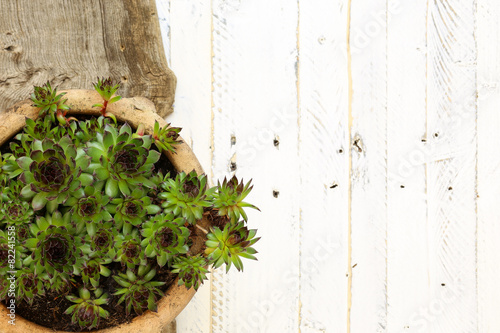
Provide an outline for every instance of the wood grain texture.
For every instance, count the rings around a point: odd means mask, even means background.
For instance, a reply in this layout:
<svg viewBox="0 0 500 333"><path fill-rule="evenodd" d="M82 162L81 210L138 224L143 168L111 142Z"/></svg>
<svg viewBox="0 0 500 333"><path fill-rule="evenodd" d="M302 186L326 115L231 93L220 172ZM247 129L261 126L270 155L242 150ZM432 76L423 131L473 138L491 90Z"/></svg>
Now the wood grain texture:
<svg viewBox="0 0 500 333"><path fill-rule="evenodd" d="M258 251L258 262L245 260L245 272L217 270L213 273L212 308L212 332L297 332L299 328L299 229L300 213L298 191L300 180L297 150L298 145L297 58L297 35L298 13L297 3L284 0L227 1L215 0L213 6L213 81L214 146L212 168L216 180L233 173L247 181L253 178L254 189L246 200L258 206L262 212L249 210L249 228L258 228L258 235L263 237L255 246ZM275 146L274 138L279 138L279 146Z"/></svg>
<svg viewBox="0 0 500 333"><path fill-rule="evenodd" d="M500 207L499 203L500 193L500 112L500 66L498 60L500 56L500 9L496 1L480 0L477 4L477 23L478 113L477 123L478 137L477 186L478 192L477 207L478 219L477 244L478 268L477 272L478 300L478 332L491 333L500 331L500 318L497 313L500 306L500 290L498 286L500 279L500 223Z"/></svg>
<svg viewBox="0 0 500 333"><path fill-rule="evenodd" d="M97 76L110 76L121 83L120 94L126 97L133 96L141 96L151 98L156 105L161 117L171 112L174 97L176 80L173 72L169 70L164 56L163 47L154 0L83 0L69 1L55 0L51 1L35 0L1 0L0 5L0 77L0 112L10 105L29 96L34 85L40 85L48 81L62 89L71 88L90 89Z"/></svg>
<svg viewBox="0 0 500 333"><path fill-rule="evenodd" d="M171 51L169 56L171 67L178 77L176 96L176 101L174 106L175 112L168 116L166 120L174 126L183 128L181 133L184 139L196 154L211 180L211 134L212 122L211 111L212 107L211 96L212 78L211 73L211 18L212 11L209 1L199 1L185 0L183 1L159 1L158 6L168 7L168 16L162 16L169 21L172 27L161 31L169 36L169 45L165 49ZM208 274L209 279L197 292L189 305L178 318L178 332L209 332L211 319L210 295L211 291L211 274Z"/></svg>
<svg viewBox="0 0 500 333"><path fill-rule="evenodd" d="M449 1L429 1L427 37L428 35L427 118L428 144L431 148L433 158L427 164L428 215L429 227L429 278L431 301L426 310L426 318L422 319L423 332L477 332L476 225L476 52L475 31L475 10L474 1L447 0Z"/></svg>
<svg viewBox="0 0 500 333"><path fill-rule="evenodd" d="M386 0L369 1L352 1L350 33L352 84L351 146L350 150L351 160L351 227L352 249L351 256L352 274L350 332L385 332L387 328L387 190L388 183L387 170L387 40L385 25L387 14Z"/></svg>
<svg viewBox="0 0 500 333"><path fill-rule="evenodd" d="M347 332L347 280L346 273L348 254L347 242L349 181L349 162L348 107L347 60L346 55L347 1L299 1L299 50L300 136L299 149L301 184L300 192L307 195L301 195L301 222L300 242L301 254L300 277L300 332Z"/></svg>
<svg viewBox="0 0 500 333"><path fill-rule="evenodd" d="M426 161L429 157L429 148L427 144L426 125L426 69L427 3L423 1L400 1L390 3L387 13L387 150L388 176L387 199L387 332L395 333L408 332L417 332L422 328L417 326L423 315L418 310L429 306L430 297L428 280L429 270L426 177Z"/></svg>

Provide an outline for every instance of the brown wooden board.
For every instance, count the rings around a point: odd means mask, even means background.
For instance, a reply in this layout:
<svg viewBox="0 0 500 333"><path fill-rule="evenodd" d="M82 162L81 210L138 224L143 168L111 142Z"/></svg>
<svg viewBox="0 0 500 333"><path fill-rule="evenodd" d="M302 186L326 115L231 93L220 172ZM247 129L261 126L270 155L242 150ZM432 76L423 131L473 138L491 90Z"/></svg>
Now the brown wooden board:
<svg viewBox="0 0 500 333"><path fill-rule="evenodd" d="M175 76L167 65L163 47L157 14L155 0L0 0L0 113L16 102L28 98L35 85L40 85L48 81L62 89L76 88L83 89L92 89L92 82L96 82L97 76L109 76L121 82L121 88L118 93L124 97L135 96L143 96L152 100L155 104L159 114L163 117L172 111L176 82Z"/></svg>

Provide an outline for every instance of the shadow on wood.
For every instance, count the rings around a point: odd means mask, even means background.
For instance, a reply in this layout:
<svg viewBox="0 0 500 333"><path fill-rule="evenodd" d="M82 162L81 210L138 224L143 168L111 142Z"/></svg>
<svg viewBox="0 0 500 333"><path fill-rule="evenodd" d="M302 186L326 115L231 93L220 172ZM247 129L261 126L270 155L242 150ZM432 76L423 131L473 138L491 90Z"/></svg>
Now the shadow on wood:
<svg viewBox="0 0 500 333"><path fill-rule="evenodd" d="M155 104L159 114L163 117L172 111L176 82L175 74L167 67L160 31L155 0L74 0L70 1L54 0L0 0L0 113L17 101L27 99L35 85L40 85L49 80L53 86L58 86L62 89L76 88L81 89L92 89L92 82L96 82L97 76L110 76L121 83L119 94L125 97L132 96L143 96L152 100Z"/></svg>

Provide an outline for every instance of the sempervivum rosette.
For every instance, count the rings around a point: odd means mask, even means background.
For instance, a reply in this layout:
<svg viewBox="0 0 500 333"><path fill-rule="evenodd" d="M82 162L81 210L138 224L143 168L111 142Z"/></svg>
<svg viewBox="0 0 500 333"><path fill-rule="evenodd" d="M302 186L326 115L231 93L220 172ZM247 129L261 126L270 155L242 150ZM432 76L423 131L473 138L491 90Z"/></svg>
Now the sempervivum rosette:
<svg viewBox="0 0 500 333"><path fill-rule="evenodd" d="M30 222L33 214L33 211L28 203L20 200L13 200L15 201L5 202L0 205L0 221L4 223L20 225L21 224Z"/></svg>
<svg viewBox="0 0 500 333"><path fill-rule="evenodd" d="M207 179L206 174L198 175L193 171L188 174L182 172L177 175L175 179L170 178L165 181L161 185L165 192L159 193L158 198L165 200L162 204L165 213L172 213L177 217L183 217L191 224L196 224L196 221L202 219L204 207L211 207L210 199L215 188L206 189Z"/></svg>
<svg viewBox="0 0 500 333"><path fill-rule="evenodd" d="M18 181L10 181L7 188L6 186L3 190L0 197L0 223L5 223L11 225L16 225L18 226L30 223L34 213L29 203L23 200L19 195L24 185Z"/></svg>
<svg viewBox="0 0 500 333"><path fill-rule="evenodd" d="M39 274L45 271L51 280L57 273L64 274L72 274L73 270L73 266L81 256L81 252L79 249L81 242L78 237L73 237L72 233L74 230L60 214L57 210L51 218L38 217L36 224L32 224L31 231L35 237L26 240L25 246L33 251L29 261L24 263L29 265L31 260L35 263L35 274Z"/></svg>
<svg viewBox="0 0 500 333"><path fill-rule="evenodd" d="M119 191L126 196L131 194L132 187L140 185L151 188L156 186L149 178L154 168L154 164L160 159L160 153L153 150L149 150L152 141L151 136L134 137L130 126L127 123L122 126L118 132L116 128L109 125L105 126L104 134L96 133L96 140L88 143L87 154L93 159L88 169L100 181L106 181L105 188L105 193L110 197L116 197Z"/></svg>
<svg viewBox="0 0 500 333"><path fill-rule="evenodd" d="M42 209L49 202L51 202L49 210L54 210L58 204L66 202L72 192L84 185L88 185L93 182L93 178L90 174L82 173L83 169L87 168L90 163L90 158L86 156L83 150L77 150L73 144L70 136L64 136L57 145L52 139L37 140L33 141L30 155L21 157L16 161L23 170L19 178L25 185L21 192L22 196L26 198L32 198L32 206L35 211Z"/></svg>
<svg viewBox="0 0 500 333"><path fill-rule="evenodd" d="M103 222L112 220L111 214L106 210L106 206L109 202L109 197L101 194L101 187L87 186L85 188L81 188L73 193L71 197L66 201L65 206L71 206L69 213L73 222L75 222L77 226L77 230L82 230L85 224L87 233L92 237L95 233L98 224Z"/></svg>
<svg viewBox="0 0 500 333"><path fill-rule="evenodd" d="M185 220L182 218L175 219L173 214L162 214L154 217L154 218L143 224L142 234L144 238L141 243L141 246L145 247L145 252L148 257L156 257L159 266L163 267L167 262L172 260L176 255L188 253L189 247L187 243L190 233L188 229L183 226Z"/></svg>
<svg viewBox="0 0 500 333"><path fill-rule="evenodd" d="M114 219L118 230L123 227L123 234L126 235L132 233L132 226L137 227L142 224L147 214L151 215L159 213L162 209L159 206L152 204L152 199L147 194L145 190L141 186L132 191L131 195L121 198L115 198L111 201L110 212L114 213Z"/></svg>
<svg viewBox="0 0 500 333"><path fill-rule="evenodd" d="M16 298L25 300L31 306L36 296L45 296L45 291L42 280L35 275L29 268L25 267L20 270L16 272L17 280L16 282L18 287Z"/></svg>

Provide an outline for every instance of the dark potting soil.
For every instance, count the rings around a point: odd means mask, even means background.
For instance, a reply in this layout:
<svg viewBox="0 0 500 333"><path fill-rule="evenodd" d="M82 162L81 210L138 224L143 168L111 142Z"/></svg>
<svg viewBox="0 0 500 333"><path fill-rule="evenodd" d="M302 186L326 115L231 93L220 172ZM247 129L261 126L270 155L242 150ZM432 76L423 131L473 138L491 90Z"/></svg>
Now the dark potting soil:
<svg viewBox="0 0 500 333"><path fill-rule="evenodd" d="M83 286L83 282L79 276L73 276L74 279L65 292L50 292L41 297L35 297L32 305L29 305L26 301L16 302L16 314L34 323L57 330L72 332L79 332L81 330L78 324L71 324L71 315L64 314L67 308L75 304L67 300L65 296L72 294L78 296L78 289ZM91 331L110 327L129 322L138 315L132 310L131 314L127 316L125 310L125 303L117 304L121 295L113 296L112 294L122 287L111 277L120 273L125 273L127 269L118 262L112 262L106 266L113 272L109 277L100 276L100 288L103 289L103 293L107 293L109 301L107 305L101 306L110 313L108 319L100 318L99 326ZM170 287L178 275L171 273L168 265L161 268L157 265L156 259L152 258L149 262L156 270L156 274L153 280L167 282L162 286L158 288L164 292ZM170 177L174 177L178 174L173 165L165 155L161 153L161 158L155 165L155 171L159 170L165 175L170 172ZM196 238L205 236L196 228L190 228L191 233L190 240L192 243ZM0 151L2 154L11 152L10 147L10 142L17 141L13 138L0 147ZM202 247L189 249L193 253L200 253L204 248L204 241ZM45 208L37 213L37 215L45 215ZM159 151L154 144L150 148ZM88 117L83 117L78 120L88 119ZM9 298L2 303L10 302ZM156 204L160 203L154 199Z"/></svg>

